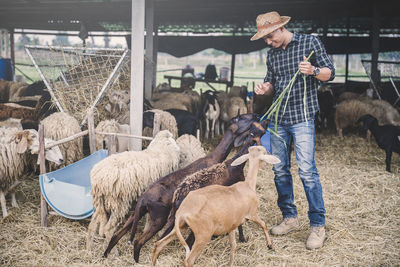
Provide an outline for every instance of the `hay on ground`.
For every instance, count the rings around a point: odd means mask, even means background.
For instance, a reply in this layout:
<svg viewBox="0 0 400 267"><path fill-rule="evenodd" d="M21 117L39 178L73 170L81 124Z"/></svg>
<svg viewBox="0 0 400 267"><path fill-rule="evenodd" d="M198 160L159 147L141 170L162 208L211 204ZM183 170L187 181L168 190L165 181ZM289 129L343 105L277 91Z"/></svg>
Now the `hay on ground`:
<svg viewBox="0 0 400 267"><path fill-rule="evenodd" d="M365 139L355 136L347 136L342 140L333 135L317 135L316 160L322 183L326 210L326 219L327 239L323 248L315 251L308 251L305 247L309 229L307 214L308 205L301 182L298 176L294 153L292 156L295 199L301 225L300 230L281 237L271 236L276 251L269 251L261 228L252 223L245 223L244 230L248 243L238 243L234 266L376 266L380 265L391 266L400 264L400 157L395 153L392 158L392 173L385 172L385 154L372 140L369 144ZM9 208L11 215L5 219L0 219L0 265L23 266L133 266L132 246L127 245L127 235L118 243L119 257L111 255L106 259L102 258L104 240L96 239L93 252L85 251L85 241L89 219L81 221L72 221L59 216L49 215L49 228L40 228L40 194L37 176L29 175L21 179L22 184L17 188L17 198L20 208ZM271 167L263 164L259 174L257 190L261 200L260 215L269 228L281 221L281 214L276 204L277 197ZM229 262L229 243L228 236L221 236L211 241L196 262L196 266L227 266ZM162 251L159 257L157 266L181 266L185 253L180 243L175 240ZM156 236L146 244L142 250L139 264L134 266L149 266ZM142 232L144 222L141 223L138 233Z"/></svg>

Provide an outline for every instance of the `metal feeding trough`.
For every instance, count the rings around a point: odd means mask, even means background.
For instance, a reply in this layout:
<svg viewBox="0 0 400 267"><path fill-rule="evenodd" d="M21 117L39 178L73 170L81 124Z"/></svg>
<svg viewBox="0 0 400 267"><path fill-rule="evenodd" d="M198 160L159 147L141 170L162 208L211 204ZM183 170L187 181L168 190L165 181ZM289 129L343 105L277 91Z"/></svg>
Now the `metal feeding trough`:
<svg viewBox="0 0 400 267"><path fill-rule="evenodd" d="M55 171L40 175L39 178L41 191L46 201L54 211L64 217L71 219L78 220L86 218L93 214L94 210L90 193L91 188L90 179L90 172L94 165L108 156L108 152L105 150L99 150L87 157L63 168Z"/></svg>

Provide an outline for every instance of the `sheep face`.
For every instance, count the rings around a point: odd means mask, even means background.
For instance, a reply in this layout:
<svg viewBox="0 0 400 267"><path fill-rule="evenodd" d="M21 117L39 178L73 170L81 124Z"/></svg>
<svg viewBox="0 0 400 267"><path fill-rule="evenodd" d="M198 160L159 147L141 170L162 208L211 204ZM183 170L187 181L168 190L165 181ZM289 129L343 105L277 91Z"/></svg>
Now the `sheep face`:
<svg viewBox="0 0 400 267"><path fill-rule="evenodd" d="M21 154L25 152L30 149L32 154L39 154L39 146L38 135L36 130L30 129L15 133L9 142L15 142L17 145L17 153ZM46 160L56 163L58 165L63 162L63 157L60 148L57 146L45 150L45 156ZM45 139L45 147L49 145L55 141L49 139ZM39 156L38 161L39 163Z"/></svg>

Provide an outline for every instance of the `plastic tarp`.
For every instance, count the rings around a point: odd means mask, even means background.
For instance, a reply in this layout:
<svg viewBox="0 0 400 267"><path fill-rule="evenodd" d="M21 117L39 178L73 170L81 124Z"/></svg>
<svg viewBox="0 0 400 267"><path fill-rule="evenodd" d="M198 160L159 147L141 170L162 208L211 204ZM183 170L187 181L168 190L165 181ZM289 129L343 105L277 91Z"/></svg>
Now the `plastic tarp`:
<svg viewBox="0 0 400 267"><path fill-rule="evenodd" d="M90 179L90 172L94 165L103 159L107 157L108 153L106 150L99 150L87 157L63 168L55 171L40 175L39 179L41 191L46 201L54 211L67 218L78 220L86 218L93 214L94 210L90 193L91 188Z"/></svg>

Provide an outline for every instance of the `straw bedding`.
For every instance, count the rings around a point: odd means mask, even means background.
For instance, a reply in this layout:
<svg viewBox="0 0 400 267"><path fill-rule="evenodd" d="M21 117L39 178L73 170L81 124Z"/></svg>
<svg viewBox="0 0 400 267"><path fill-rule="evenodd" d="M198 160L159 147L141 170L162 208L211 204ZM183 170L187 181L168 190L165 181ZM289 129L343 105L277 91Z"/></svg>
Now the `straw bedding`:
<svg viewBox="0 0 400 267"><path fill-rule="evenodd" d="M298 208L301 229L281 237L271 236L276 251L268 250L262 229L250 222L245 224L244 229L248 243L238 243L234 266L353 266L400 265L400 157L395 153L392 158L392 173L385 172L385 154L373 141L369 143L357 135L346 136L343 141L333 135L317 135L316 159L324 192L328 238L323 248L316 251L307 251L305 245L309 228L307 216L308 205L300 179L298 178L294 155L292 155L295 196L295 202ZM54 215L49 216L49 228L40 228L40 198L37 177L33 175L26 175L17 189L17 197L20 208L11 208L9 217L0 221L0 265L25 266L133 266L132 247L127 245L127 236L118 243L119 257L111 255L106 259L101 258L104 250L102 239L95 240L94 252L85 251L85 240L89 219L81 221L73 221ZM277 195L274 185L271 167L263 164L260 172L257 189L261 200L260 215L269 228L281 221L281 215L276 203ZM229 242L227 236L221 236L211 241L196 262L196 266L227 266L229 261ZM185 254L182 246L175 240L162 251L158 260L157 266L181 266ZM155 239L153 237L142 250L139 266L149 266ZM139 231L143 228L143 221Z"/></svg>

